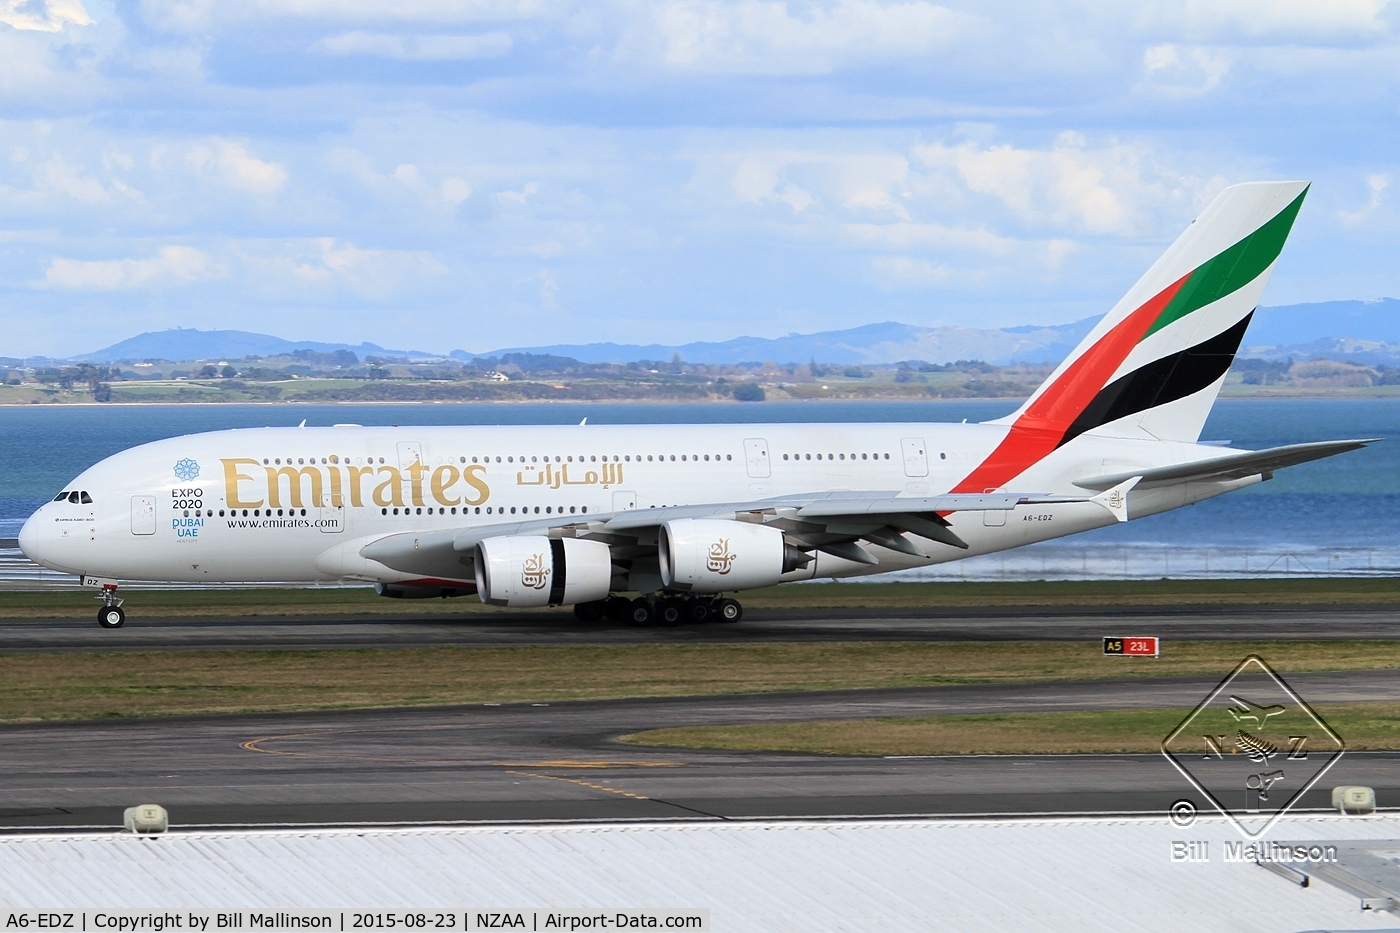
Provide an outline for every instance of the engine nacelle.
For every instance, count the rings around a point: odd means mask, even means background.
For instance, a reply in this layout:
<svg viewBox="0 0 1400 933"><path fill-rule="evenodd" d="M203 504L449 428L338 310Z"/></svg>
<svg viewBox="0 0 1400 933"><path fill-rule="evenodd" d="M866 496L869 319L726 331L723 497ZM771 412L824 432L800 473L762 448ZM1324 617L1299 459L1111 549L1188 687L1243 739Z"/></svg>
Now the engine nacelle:
<svg viewBox="0 0 1400 933"><path fill-rule="evenodd" d="M788 544L781 530L759 524L729 520L677 519L665 523L659 531L658 546L661 579L667 589L707 593L763 587L777 584L784 573L809 563L811 558L800 550Z"/></svg>
<svg viewBox="0 0 1400 933"><path fill-rule="evenodd" d="M608 595L613 575L609 546L600 542L575 539L553 539L541 536L501 536L486 539L476 546L474 562L478 596L484 604L514 607L534 607L566 605L602 599Z"/></svg>

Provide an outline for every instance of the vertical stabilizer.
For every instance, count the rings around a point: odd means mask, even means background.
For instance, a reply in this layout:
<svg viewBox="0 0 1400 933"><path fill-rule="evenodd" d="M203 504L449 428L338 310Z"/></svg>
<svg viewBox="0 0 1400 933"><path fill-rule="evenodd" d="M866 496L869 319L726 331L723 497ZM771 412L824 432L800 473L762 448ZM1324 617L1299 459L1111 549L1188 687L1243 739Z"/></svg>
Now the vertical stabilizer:
<svg viewBox="0 0 1400 933"><path fill-rule="evenodd" d="M1196 441L1308 189L1307 181L1245 183L1224 189L1015 414L996 422L1013 426L1004 443L958 487L961 492L997 488L1058 447L1085 433L1191 442Z"/></svg>

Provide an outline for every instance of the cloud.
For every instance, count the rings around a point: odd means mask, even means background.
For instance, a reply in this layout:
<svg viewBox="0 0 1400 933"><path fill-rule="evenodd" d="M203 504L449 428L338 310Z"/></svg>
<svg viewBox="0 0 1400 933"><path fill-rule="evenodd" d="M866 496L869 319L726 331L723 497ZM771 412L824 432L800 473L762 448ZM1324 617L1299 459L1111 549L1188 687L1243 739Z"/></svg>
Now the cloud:
<svg viewBox="0 0 1400 933"><path fill-rule="evenodd" d="M1246 38L1293 41L1309 45L1349 38L1379 36L1389 31L1387 12L1389 0L1277 0L1160 0L1137 7L1137 28L1202 39Z"/></svg>
<svg viewBox="0 0 1400 933"><path fill-rule="evenodd" d="M902 154L882 152L845 153L810 150L758 150L702 156L699 174L702 184L712 183L711 178L728 174L728 187L741 201L757 205L776 203L784 204L797 216L828 204L855 213L889 214L902 219L909 218L901 201L908 189L909 162Z"/></svg>
<svg viewBox="0 0 1400 933"><path fill-rule="evenodd" d="M1184 47L1169 43L1149 47L1143 54L1143 65L1147 86L1178 96L1200 96L1214 89L1231 68L1231 56L1221 51L1200 47Z"/></svg>
<svg viewBox="0 0 1400 933"><path fill-rule="evenodd" d="M443 201L449 204L456 205L461 203L471 196L473 187L465 181L455 177L447 177L439 184L439 194Z"/></svg>
<svg viewBox="0 0 1400 933"><path fill-rule="evenodd" d="M59 157L45 162L36 167L34 173L34 181L39 189L57 192L75 200L93 204L111 202L111 197L106 187L97 179L88 175Z"/></svg>
<svg viewBox="0 0 1400 933"><path fill-rule="evenodd" d="M499 192L497 196L502 200L525 205L531 197L538 193L539 185L534 182L529 182L519 191L513 191L509 190Z"/></svg>
<svg viewBox="0 0 1400 933"><path fill-rule="evenodd" d="M952 273L948 267L927 260L909 256L898 255L874 257L871 261L871 266L881 288L889 288L929 287L944 284Z"/></svg>
<svg viewBox="0 0 1400 933"><path fill-rule="evenodd" d="M264 247L251 261L251 265L266 277L268 287L277 290L279 280L288 280L300 285L343 285L364 296L375 298L388 298L402 282L421 282L422 277L441 275L450 270L430 252L365 248L331 237L322 237L282 245L270 257Z"/></svg>
<svg viewBox="0 0 1400 933"><path fill-rule="evenodd" d="M186 284L221 276L224 271L216 267L207 253L187 246L166 246L150 259L86 261L55 257L46 272L43 285L58 288L107 291L127 290L149 286L166 286Z"/></svg>
<svg viewBox="0 0 1400 933"><path fill-rule="evenodd" d="M1337 216L1346 226L1354 226L1364 221L1377 210L1390 183L1389 174L1372 174L1367 177L1366 182L1369 193L1369 202L1364 206L1355 212L1338 211Z"/></svg>
<svg viewBox="0 0 1400 933"><path fill-rule="evenodd" d="M624 57L640 53L656 57L664 67L686 71L741 74L824 74L848 65L882 63L924 56L945 48L976 28L974 18L928 2L881 3L870 0L839 0L834 4L802 5L795 16L792 3L755 0L730 4L711 0L684 0L658 5L647 22L623 41Z"/></svg>
<svg viewBox="0 0 1400 933"><path fill-rule="evenodd" d="M0 22L20 31L34 31L52 33L62 32L67 25L88 26L94 22L85 9L80 0L0 0Z"/></svg>
<svg viewBox="0 0 1400 933"><path fill-rule="evenodd" d="M216 179L229 187L255 194L266 195L274 193L287 182L288 171L280 164L264 161L251 154L243 143L220 139L192 146L186 156L187 162L199 175Z"/></svg>
<svg viewBox="0 0 1400 933"><path fill-rule="evenodd" d="M321 39L311 46L311 50L322 54L338 56L368 56L410 61L437 61L483 59L495 58L508 54L514 43L507 33L497 31L474 35L409 35L363 32L349 32Z"/></svg>
<svg viewBox="0 0 1400 933"><path fill-rule="evenodd" d="M1133 235L1147 228L1149 209L1193 184L1190 178L1158 168L1151 152L1141 145L1115 143L1093 148L1078 134L1064 133L1047 149L1022 148L1007 144L985 146L970 142L954 145L939 143L914 146L912 152L923 165L936 172L945 172L970 192L1000 201L1025 224L1078 229L1097 234Z"/></svg>
<svg viewBox="0 0 1400 933"><path fill-rule="evenodd" d="M397 0L393 3L369 3L362 0L250 0L234 3L211 0L140 0L140 14L147 25L163 31L187 33L254 27L281 20L349 24L411 23L416 24L460 24L534 19L559 12L565 5L547 0Z"/></svg>

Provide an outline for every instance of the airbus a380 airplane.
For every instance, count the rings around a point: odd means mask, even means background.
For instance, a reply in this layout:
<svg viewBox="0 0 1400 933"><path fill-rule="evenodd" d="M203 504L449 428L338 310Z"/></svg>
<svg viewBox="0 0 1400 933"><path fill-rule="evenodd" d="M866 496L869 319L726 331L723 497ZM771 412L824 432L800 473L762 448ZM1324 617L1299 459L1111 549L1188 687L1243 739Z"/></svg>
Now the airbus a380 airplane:
<svg viewBox="0 0 1400 933"><path fill-rule="evenodd" d="M1304 181L1230 186L1217 197L1015 414L984 424L814 424L530 427L282 428L225 431L167 439L129 449L88 468L26 522L18 541L28 558L102 589L99 623L115 629L124 623L117 582L362 581L388 596L477 595L485 603L516 608L571 604L582 619L613 618L637 623L740 619L741 605L719 595L789 581L883 573L998 551L1170 510L1269 479L1276 469L1360 448L1366 440L1341 440L1246 452L1198 443L1199 435L1307 191Z"/></svg>

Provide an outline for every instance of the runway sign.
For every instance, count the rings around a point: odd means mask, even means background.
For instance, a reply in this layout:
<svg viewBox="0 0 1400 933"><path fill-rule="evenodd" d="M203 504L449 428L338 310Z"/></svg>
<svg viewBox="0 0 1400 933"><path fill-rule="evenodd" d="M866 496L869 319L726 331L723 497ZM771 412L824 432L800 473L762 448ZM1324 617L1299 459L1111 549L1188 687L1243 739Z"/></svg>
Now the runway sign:
<svg viewBox="0 0 1400 933"><path fill-rule="evenodd" d="M1140 636L1136 637L1103 637L1103 651L1105 655L1152 657L1158 657L1160 653L1160 644L1158 636Z"/></svg>

